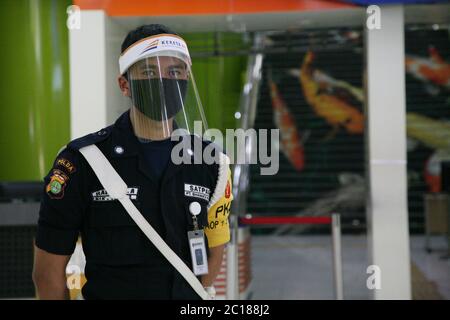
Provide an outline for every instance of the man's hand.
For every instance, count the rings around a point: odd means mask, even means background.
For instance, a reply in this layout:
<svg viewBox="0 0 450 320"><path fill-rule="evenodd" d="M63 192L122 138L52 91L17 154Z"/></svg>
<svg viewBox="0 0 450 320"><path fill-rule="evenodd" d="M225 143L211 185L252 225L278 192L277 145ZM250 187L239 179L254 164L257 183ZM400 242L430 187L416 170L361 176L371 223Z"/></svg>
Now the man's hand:
<svg viewBox="0 0 450 320"><path fill-rule="evenodd" d="M66 267L69 261L70 256L52 254L41 249L35 246L34 267L32 277L35 285L38 298L44 300L65 300L69 299L69 292L66 283Z"/></svg>
<svg viewBox="0 0 450 320"><path fill-rule="evenodd" d="M215 299L216 293L215 287L214 286L211 286L203 288L205 289L205 290L209 295L212 299Z"/></svg>

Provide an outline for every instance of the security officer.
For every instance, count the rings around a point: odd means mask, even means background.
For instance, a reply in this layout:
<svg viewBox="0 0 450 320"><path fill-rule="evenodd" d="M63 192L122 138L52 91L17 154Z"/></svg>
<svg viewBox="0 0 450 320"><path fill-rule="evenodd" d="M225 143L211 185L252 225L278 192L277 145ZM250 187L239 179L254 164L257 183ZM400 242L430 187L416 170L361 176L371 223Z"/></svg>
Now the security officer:
<svg viewBox="0 0 450 320"><path fill-rule="evenodd" d="M58 155L50 172L44 179L45 187L42 198L35 247L35 260L33 276L39 298L45 299L68 299L65 269L80 233L86 259L85 274L87 281L82 290L83 299L198 299L196 292L138 227L118 200L109 195L88 162L80 152L81 148L92 145L97 146L127 185L127 195L135 206L168 245L190 269L194 268L188 233L196 228L205 231L208 273L197 277L211 294L211 286L220 269L224 248L230 237L228 218L232 198L230 172L227 164L222 162L175 162L174 156L181 155L185 161L198 154L198 150L184 149L180 153L173 152L180 142L173 138L176 131L195 146L200 141L200 155L209 147L215 159L223 155L218 147L192 134L193 122L199 120L205 124L191 69L191 62L186 44L178 35L163 25L146 25L131 31L124 40L119 61L120 73L118 80L122 93L130 98L131 106L114 124L101 130L70 142ZM193 203L198 211L192 212Z"/></svg>

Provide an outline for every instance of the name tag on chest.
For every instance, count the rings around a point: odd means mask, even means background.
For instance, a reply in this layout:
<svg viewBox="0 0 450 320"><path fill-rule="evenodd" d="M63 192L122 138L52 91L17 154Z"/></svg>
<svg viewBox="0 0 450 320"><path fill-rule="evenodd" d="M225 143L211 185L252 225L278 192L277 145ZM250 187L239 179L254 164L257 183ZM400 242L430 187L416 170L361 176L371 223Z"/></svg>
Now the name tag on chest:
<svg viewBox="0 0 450 320"><path fill-rule="evenodd" d="M184 184L184 195L189 197L193 197L203 199L207 201L209 201L210 195L210 189L206 187L192 184Z"/></svg>

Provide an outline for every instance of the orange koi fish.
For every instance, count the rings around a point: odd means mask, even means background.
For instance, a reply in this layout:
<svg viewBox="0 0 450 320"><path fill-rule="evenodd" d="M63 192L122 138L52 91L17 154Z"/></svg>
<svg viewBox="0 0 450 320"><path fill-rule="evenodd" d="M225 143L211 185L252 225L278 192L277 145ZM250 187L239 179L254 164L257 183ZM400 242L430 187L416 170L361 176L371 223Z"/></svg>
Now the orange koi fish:
<svg viewBox="0 0 450 320"><path fill-rule="evenodd" d="M426 58L410 55L406 55L405 62L406 71L417 79L427 84L428 84L427 89L431 94L436 95L442 87L450 91L450 64L445 61L435 47L429 47L429 54L430 58Z"/></svg>
<svg viewBox="0 0 450 320"><path fill-rule="evenodd" d="M330 86L323 81L323 72L320 73L314 77L314 71L311 66L315 55L309 51L305 56L300 71L300 82L303 90L304 96L309 105L313 108L317 115L323 118L332 126L336 129L342 127L346 129L349 134L359 134L363 133L364 127L364 116L358 109L347 102L344 98L339 95L324 89L324 86ZM362 99L358 95L354 97L359 100ZM317 79L317 76L322 76L322 79Z"/></svg>
<svg viewBox="0 0 450 320"><path fill-rule="evenodd" d="M280 94L277 86L270 76L268 82L269 82L270 94L272 102L273 114L275 125L280 129L281 149L286 157L297 171L301 171L305 165L305 158L303 144L300 140L298 131L297 130L294 119L287 106Z"/></svg>
<svg viewBox="0 0 450 320"><path fill-rule="evenodd" d="M441 163L444 161L450 161L450 150L437 150L429 157L425 163L424 172L424 176L426 183L429 187L429 191L434 193L442 191L441 170Z"/></svg>

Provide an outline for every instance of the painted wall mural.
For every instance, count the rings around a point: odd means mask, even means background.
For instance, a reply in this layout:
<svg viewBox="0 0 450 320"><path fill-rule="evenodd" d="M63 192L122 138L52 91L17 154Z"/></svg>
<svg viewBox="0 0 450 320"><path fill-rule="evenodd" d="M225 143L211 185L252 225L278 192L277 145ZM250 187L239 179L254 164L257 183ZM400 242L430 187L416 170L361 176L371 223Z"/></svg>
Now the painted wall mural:
<svg viewBox="0 0 450 320"><path fill-rule="evenodd" d="M364 107L363 74L363 36L360 30L315 30L270 34L266 39L269 49L264 61L263 80L255 128L280 128L280 170L276 176L271 177L257 176L258 169L253 167L250 186L249 212L254 214L279 215L324 215L334 211L342 214L346 227L356 230L363 230L365 223ZM405 62L407 101L408 179L408 199L411 229L416 230L423 228L423 195L428 192L437 192L441 191L440 170L440 161L450 161L450 47L448 30L434 30L421 26L405 30ZM284 53L270 53L270 47L286 48ZM277 233L292 232L293 228L284 227L275 229Z"/></svg>

